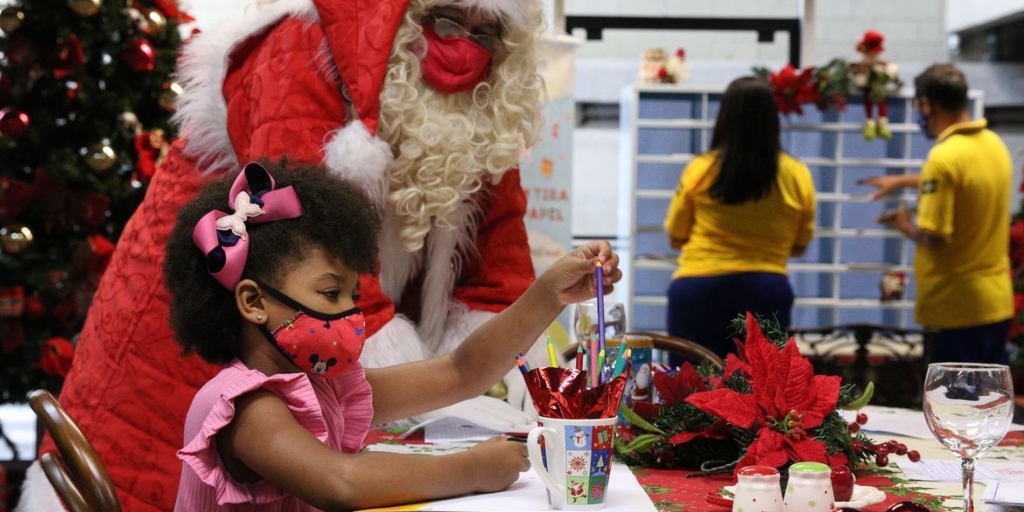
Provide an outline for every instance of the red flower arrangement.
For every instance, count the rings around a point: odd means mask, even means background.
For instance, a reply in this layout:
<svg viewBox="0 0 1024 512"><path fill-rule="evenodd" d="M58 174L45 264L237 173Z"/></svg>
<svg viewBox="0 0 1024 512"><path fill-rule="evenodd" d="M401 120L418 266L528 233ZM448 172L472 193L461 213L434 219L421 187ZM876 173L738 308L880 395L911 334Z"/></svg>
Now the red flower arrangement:
<svg viewBox="0 0 1024 512"><path fill-rule="evenodd" d="M814 75L815 68L808 68L798 72L788 63L779 73L769 73L769 81L772 87L776 103L782 114L796 113L801 116L804 112L800 104L807 103L817 103L820 97L816 88L816 81Z"/></svg>
<svg viewBox="0 0 1024 512"><path fill-rule="evenodd" d="M736 471L749 465L765 465L783 469L798 461L822 462L832 467L850 466L859 461L887 465L889 452L916 459L920 456L896 442L875 443L860 431L860 425L867 421L866 415L859 414L855 422L847 422L837 411L837 407L856 410L870 402L873 386L869 385L860 396L854 396L854 385L842 385L840 376L815 375L811 362L801 355L796 343L776 323L747 314L741 321L745 327L745 341L736 340L738 352L727 357L725 370L719 375L706 364L696 369L686 362L674 376L656 372L653 381L662 399L660 404L637 403L632 410L624 406L620 411L629 422L616 441L616 454L628 463L660 467L698 469L705 473Z"/></svg>

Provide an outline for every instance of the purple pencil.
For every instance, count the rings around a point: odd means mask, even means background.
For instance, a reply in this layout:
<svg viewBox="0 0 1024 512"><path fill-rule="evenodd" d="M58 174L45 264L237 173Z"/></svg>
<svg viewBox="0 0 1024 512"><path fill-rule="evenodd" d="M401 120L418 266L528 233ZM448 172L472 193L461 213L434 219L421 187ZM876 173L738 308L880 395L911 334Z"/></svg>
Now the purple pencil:
<svg viewBox="0 0 1024 512"><path fill-rule="evenodd" d="M603 278L603 266L601 262L597 260L596 265L596 280L597 294L596 298L597 306L598 332L598 351L605 350L605 316L604 301Z"/></svg>

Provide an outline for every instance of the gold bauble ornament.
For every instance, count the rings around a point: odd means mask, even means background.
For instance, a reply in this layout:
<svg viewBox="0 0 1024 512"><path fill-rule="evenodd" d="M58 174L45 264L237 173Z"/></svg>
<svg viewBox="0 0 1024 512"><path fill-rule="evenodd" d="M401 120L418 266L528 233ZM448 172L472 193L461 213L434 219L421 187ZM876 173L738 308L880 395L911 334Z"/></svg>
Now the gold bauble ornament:
<svg viewBox="0 0 1024 512"><path fill-rule="evenodd" d="M25 18L25 12L19 7L13 6L9 6L0 10L0 30L9 35L18 30L22 24Z"/></svg>
<svg viewBox="0 0 1024 512"><path fill-rule="evenodd" d="M117 163L117 152L110 146L109 141L103 141L89 147L85 156L87 165L95 172L102 174L111 169Z"/></svg>
<svg viewBox="0 0 1024 512"><path fill-rule="evenodd" d="M150 9L144 14L147 22L147 28L144 30L149 34L155 36L159 36L163 31L166 26L166 19L163 14L156 9Z"/></svg>
<svg viewBox="0 0 1024 512"><path fill-rule="evenodd" d="M30 229L26 226L18 224L0 227L0 248L3 252L15 255L20 253L27 249L33 242L34 236Z"/></svg>
<svg viewBox="0 0 1024 512"><path fill-rule="evenodd" d="M177 82L172 81L164 84L158 98L159 105L168 112L175 112L177 108L177 101L183 91L182 86Z"/></svg>
<svg viewBox="0 0 1024 512"><path fill-rule="evenodd" d="M68 0L69 7L78 15L84 17L90 17L98 13L102 4L102 0Z"/></svg>

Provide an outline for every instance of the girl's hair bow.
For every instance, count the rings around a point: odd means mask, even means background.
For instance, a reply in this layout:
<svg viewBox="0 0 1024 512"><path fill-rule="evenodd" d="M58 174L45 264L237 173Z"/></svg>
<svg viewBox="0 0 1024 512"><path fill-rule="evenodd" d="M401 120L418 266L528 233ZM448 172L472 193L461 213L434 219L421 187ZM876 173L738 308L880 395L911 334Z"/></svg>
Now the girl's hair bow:
<svg viewBox="0 0 1024 512"><path fill-rule="evenodd" d="M211 211L202 217L193 230L193 241L206 256L208 272L229 290L233 290L241 278L247 257L249 245L247 223L263 223L299 217L302 213L301 204L292 186L275 189L274 179L264 167L257 163L248 163L236 178L229 192L228 205L232 213L216 210Z"/></svg>

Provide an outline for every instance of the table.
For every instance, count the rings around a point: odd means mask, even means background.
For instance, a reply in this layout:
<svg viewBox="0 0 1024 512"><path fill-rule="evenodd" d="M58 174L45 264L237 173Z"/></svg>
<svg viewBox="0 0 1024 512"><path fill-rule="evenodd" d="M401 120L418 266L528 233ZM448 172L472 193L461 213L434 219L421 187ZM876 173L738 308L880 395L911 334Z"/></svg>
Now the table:
<svg viewBox="0 0 1024 512"><path fill-rule="evenodd" d="M642 467L631 467L632 471L659 512L724 511L729 509L710 504L703 499L708 492L715 492L723 486L733 484L732 474L690 477L693 471L671 470ZM906 480L896 461L905 457L891 455L889 467L870 472L860 471L857 475L859 485L873 486L886 492L887 500L883 503L865 508L863 512L883 512L887 506L900 501L911 499L922 501L936 512L948 510L962 510L961 484L957 482L927 482ZM871 438L879 442L895 439L920 452L923 460L956 460L955 456L936 440L881 434L870 434ZM1024 463L1024 432L1010 432L1002 443L985 455L982 460L999 459ZM423 443L422 433L415 433L400 441L398 432L371 431L367 443L393 442L412 443ZM984 485L976 482L975 494L977 511L994 512L1004 509L986 504L982 501Z"/></svg>

